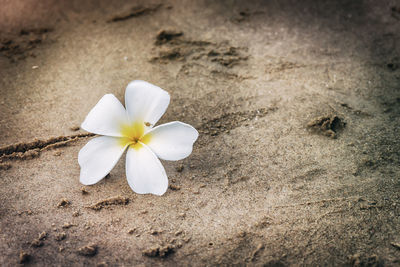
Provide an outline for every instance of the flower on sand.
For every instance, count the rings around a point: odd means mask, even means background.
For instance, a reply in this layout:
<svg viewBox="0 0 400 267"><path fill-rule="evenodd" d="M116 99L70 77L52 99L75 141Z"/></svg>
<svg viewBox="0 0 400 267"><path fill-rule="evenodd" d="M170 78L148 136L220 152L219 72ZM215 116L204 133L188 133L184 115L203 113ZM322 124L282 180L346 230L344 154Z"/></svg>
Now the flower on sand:
<svg viewBox="0 0 400 267"><path fill-rule="evenodd" d="M101 135L90 140L79 152L78 161L81 168L80 177L80 182L85 185L91 185L96 183L106 176L114 167L127 148L126 163L126 174L128 182L133 191L140 194L150 194L161 195L165 193L168 187L168 179L165 171L159 159L176 161L185 158L191 154L193 145L198 136L197 130L190 125L177 121L171 122L153 127L165 112L170 102L170 95L162 89L145 81L134 81L128 84L125 94L125 109L117 98L112 94L104 95L89 113L80 127L89 132Z"/></svg>

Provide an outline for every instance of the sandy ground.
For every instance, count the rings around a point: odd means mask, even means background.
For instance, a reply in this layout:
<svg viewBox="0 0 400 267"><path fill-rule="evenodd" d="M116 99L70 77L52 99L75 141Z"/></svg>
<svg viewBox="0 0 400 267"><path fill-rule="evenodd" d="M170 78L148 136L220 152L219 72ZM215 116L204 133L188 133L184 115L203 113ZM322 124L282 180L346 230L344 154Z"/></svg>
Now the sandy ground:
<svg viewBox="0 0 400 267"><path fill-rule="evenodd" d="M13 266L21 262L32 265L156 266L253 265L259 266L314 265L398 266L400 262L400 140L400 3L396 1L164 1L70 1L0 0L0 19L0 266ZM122 102L126 84L135 79L146 80L162 87L171 94L171 105L160 122L178 120L194 125L201 133L192 155L181 162L163 162L169 177L170 188L164 196L138 195L131 191L125 177L124 156L108 178L95 185L83 188L79 181L78 151L91 137L77 128L90 110L105 93L114 93Z"/></svg>

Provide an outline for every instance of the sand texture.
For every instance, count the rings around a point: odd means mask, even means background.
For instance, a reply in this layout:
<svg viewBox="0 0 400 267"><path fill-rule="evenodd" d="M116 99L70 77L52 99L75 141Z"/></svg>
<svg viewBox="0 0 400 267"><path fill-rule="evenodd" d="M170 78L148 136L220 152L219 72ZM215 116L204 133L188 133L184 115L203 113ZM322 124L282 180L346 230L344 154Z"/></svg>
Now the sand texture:
<svg viewBox="0 0 400 267"><path fill-rule="evenodd" d="M219 266L229 265L270 266L344 266L398 266L400 262L400 1L345 0L335 1L232 1L112 1L0 0L0 265L65 266ZM189 158L176 162L162 162L169 177L170 187L163 197L135 194L126 182L124 156L108 176L96 185L83 187L79 182L78 151L94 136L78 128L86 115L104 94L112 93L123 102L126 84L135 79L146 80L167 90L171 96L170 106L159 123L179 120L197 127L200 135Z"/></svg>

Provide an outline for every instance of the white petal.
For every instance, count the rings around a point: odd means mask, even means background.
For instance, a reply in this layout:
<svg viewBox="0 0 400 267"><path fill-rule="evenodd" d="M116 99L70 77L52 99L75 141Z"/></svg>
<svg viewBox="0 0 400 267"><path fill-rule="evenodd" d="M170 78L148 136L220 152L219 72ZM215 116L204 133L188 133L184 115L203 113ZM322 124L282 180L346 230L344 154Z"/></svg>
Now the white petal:
<svg viewBox="0 0 400 267"><path fill-rule="evenodd" d="M124 108L120 102L114 95L110 94L105 94L100 100L93 109L89 113L80 127L85 130L96 134L119 137L121 136L121 125L127 124L127 117L126 112Z"/></svg>
<svg viewBox="0 0 400 267"><path fill-rule="evenodd" d="M128 182L133 191L140 194L145 194L149 193L157 195L163 195L166 191L168 187L168 179L165 171L161 163L154 153L145 145L142 143L140 148L129 148L127 153L126 162L126 173Z"/></svg>
<svg viewBox="0 0 400 267"><path fill-rule="evenodd" d="M152 151L160 158L166 160L179 160L184 158L190 155L192 151L193 144L197 139L199 134L198 134L197 130L190 125L181 122L175 121L177 122L172 122L161 125L154 128L148 133L146 133L150 135L149 140L147 144Z"/></svg>
<svg viewBox="0 0 400 267"><path fill-rule="evenodd" d="M144 81L137 80L128 84L125 94L125 104L128 114L132 123L137 121L141 122L148 123L152 126L158 121L165 112L168 106L170 101L170 97L168 93L162 89L156 86Z"/></svg>
<svg viewBox="0 0 400 267"><path fill-rule="evenodd" d="M81 167L80 178L80 182L85 185L90 185L96 183L106 176L113 168L116 164L126 148L127 144L121 146L121 142L120 138L106 136L102 136L91 139L80 151L78 157L78 162Z"/></svg>

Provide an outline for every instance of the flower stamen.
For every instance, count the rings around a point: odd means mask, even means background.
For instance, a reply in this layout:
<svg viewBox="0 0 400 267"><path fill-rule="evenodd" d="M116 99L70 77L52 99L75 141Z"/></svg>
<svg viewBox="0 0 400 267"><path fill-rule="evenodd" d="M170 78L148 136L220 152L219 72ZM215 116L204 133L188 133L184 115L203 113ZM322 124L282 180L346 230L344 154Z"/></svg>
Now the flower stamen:
<svg viewBox="0 0 400 267"><path fill-rule="evenodd" d="M144 143L145 144L149 143L151 137L150 134L145 134L145 130L144 125L146 125L145 123L135 122L136 123L128 124L122 124L121 127L121 134L125 137L121 138L120 144L123 146L129 145L131 147L137 149L141 147L140 143Z"/></svg>

